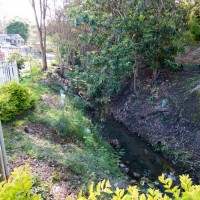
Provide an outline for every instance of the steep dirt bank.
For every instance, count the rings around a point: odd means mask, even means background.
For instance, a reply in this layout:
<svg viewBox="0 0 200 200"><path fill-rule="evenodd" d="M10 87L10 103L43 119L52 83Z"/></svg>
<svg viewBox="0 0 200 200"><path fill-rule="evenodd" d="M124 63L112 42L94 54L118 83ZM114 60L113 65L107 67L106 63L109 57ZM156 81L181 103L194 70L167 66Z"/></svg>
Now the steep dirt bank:
<svg viewBox="0 0 200 200"><path fill-rule="evenodd" d="M156 150L161 151L166 156L176 163L181 163L189 170L196 171L198 176L199 176L198 172L200 168L200 87L197 87L200 83L200 72L195 72L191 73L185 72L181 72L174 74L164 71L160 75L159 86L152 88L149 84L151 80L147 78L147 73L141 70L140 79L139 97L134 96L132 81L124 87L123 94L114 101L111 106L111 111L117 121L121 122L130 130L131 134L137 134L154 146ZM162 108L162 103L163 99L167 101L166 107Z"/></svg>

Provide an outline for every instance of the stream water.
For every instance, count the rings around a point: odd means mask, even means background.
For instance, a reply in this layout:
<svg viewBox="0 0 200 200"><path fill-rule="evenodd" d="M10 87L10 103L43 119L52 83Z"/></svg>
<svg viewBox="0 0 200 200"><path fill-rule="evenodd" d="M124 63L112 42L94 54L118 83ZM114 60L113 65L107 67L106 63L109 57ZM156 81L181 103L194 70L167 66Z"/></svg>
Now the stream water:
<svg viewBox="0 0 200 200"><path fill-rule="evenodd" d="M163 173L166 173L171 176L172 174L177 175L183 174L182 173L181 169L176 167L173 163L168 160L164 159L160 154L155 152L150 145L149 145L136 135L130 135L130 133L122 124L118 123L110 113L104 109L100 108L92 113L90 116L94 122L98 123L103 126L103 136L109 139L109 140L113 140L117 139L119 141L120 147L124 151L123 155L121 159L124 164L129 168L128 174L130 178L135 179L137 174L138 178L144 177L148 177L152 181L157 180L157 177Z"/></svg>

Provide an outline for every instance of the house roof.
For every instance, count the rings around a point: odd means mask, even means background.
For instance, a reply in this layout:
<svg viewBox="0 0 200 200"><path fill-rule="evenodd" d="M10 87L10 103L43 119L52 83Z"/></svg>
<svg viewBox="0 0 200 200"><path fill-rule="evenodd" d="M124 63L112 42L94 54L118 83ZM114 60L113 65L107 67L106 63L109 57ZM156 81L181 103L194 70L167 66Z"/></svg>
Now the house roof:
<svg viewBox="0 0 200 200"><path fill-rule="evenodd" d="M9 36L9 39L19 38L24 41L24 39L18 34L0 34L1 39L2 38L6 38L4 37L8 38Z"/></svg>

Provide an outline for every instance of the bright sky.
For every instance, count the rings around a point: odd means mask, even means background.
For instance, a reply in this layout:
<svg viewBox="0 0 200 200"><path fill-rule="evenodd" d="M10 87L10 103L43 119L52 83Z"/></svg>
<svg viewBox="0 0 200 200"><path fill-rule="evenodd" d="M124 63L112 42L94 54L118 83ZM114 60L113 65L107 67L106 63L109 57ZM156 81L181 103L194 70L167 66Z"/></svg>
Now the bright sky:
<svg viewBox="0 0 200 200"><path fill-rule="evenodd" d="M6 21L11 19L15 19L17 17L24 19L28 19L30 21L34 23L35 21L33 12L30 2L29 4L29 0L0 0L0 21L2 21L6 20Z"/></svg>

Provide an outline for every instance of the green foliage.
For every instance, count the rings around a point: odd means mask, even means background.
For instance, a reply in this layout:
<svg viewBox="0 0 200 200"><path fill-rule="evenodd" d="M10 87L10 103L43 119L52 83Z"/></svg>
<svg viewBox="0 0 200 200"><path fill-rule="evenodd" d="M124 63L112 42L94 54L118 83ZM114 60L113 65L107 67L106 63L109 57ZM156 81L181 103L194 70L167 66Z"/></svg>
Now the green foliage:
<svg viewBox="0 0 200 200"><path fill-rule="evenodd" d="M25 61L25 60L19 53L15 52L16 53L12 53L8 59L8 62L11 62L16 61L17 63L17 65L18 69L22 69L24 67Z"/></svg>
<svg viewBox="0 0 200 200"><path fill-rule="evenodd" d="M67 75L71 78L71 86L77 89L82 89L87 90L87 96L92 97L97 97L105 96L108 100L111 95L120 92L120 85L123 80L132 76L135 67L147 66L154 70L165 67L169 67L169 64L173 62L175 54L182 50L182 45L179 41L186 29L185 21L188 17L185 9L180 5L176 7L173 1L169 0L165 1L150 1L148 4L146 0L138 1L129 1L123 2L119 0L114 2L106 0L104 1L89 0L79 6L73 8L70 14L71 24L83 31L77 36L79 45L85 50L80 50L81 60L81 66L75 67L73 71ZM76 84L73 83L75 79Z"/></svg>
<svg viewBox="0 0 200 200"><path fill-rule="evenodd" d="M67 104L63 111L59 109L51 109L46 113L48 117L47 122L49 122L57 131L63 135L67 136L71 136L76 137L83 140L84 138L87 134L91 134L90 127L91 125L89 121L86 117L84 117L82 112L74 108L69 104Z"/></svg>
<svg viewBox="0 0 200 200"><path fill-rule="evenodd" d="M21 167L17 168L14 172L10 173L12 174L8 181L4 181L0 183L0 199L3 200L13 199L24 200L41 200L41 198L40 196L36 194L32 194L31 190L33 186L33 182L31 177L30 168L28 165L25 167Z"/></svg>
<svg viewBox="0 0 200 200"><path fill-rule="evenodd" d="M123 200L177 200L196 200L200 199L200 185L194 185L188 175L184 175L180 176L180 181L181 185L179 186L174 186L171 178L165 178L164 174L161 174L163 175L159 177L159 180L163 185L165 189L165 192L162 192L157 189L149 188L146 193L142 192L137 186L129 186L127 190L123 189L115 188L117 189L113 190L109 181L104 180L98 183L96 187L95 188L93 183L89 188L88 193L88 197L84 197L82 190L79 194L77 200L93 200L102 199ZM68 196L67 200L71 200L70 196L69 198Z"/></svg>
<svg viewBox="0 0 200 200"><path fill-rule="evenodd" d="M29 89L20 84L16 83L17 82L12 82L12 83L4 85L1 89L0 87L0 116L1 120L6 121L7 121L20 114L24 111L31 108L35 105L35 99Z"/></svg>
<svg viewBox="0 0 200 200"><path fill-rule="evenodd" d="M6 27L6 33L9 34L18 34L26 41L27 41L29 34L29 25L27 23L20 21L12 20L14 21L9 22L7 26Z"/></svg>
<svg viewBox="0 0 200 200"><path fill-rule="evenodd" d="M192 9L191 11L189 23L190 27L191 34L192 33L197 41L200 41L200 3L197 3Z"/></svg>
<svg viewBox="0 0 200 200"><path fill-rule="evenodd" d="M38 62L34 61L32 61L30 62L31 70L31 75L34 76L34 75L37 76L38 79L38 76L42 74L41 70L41 66Z"/></svg>

